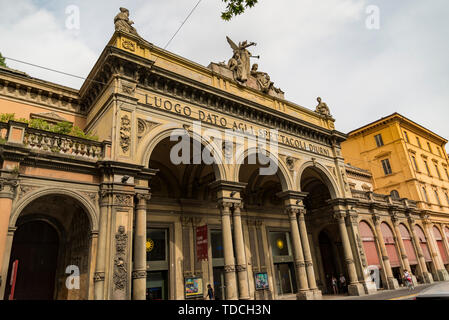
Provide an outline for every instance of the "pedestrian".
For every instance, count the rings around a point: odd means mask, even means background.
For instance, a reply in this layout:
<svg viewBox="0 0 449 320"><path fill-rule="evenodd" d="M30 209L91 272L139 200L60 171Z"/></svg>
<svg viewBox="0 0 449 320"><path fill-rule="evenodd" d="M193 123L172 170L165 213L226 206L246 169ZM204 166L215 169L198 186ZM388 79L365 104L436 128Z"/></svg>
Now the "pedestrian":
<svg viewBox="0 0 449 320"><path fill-rule="evenodd" d="M208 289L207 298L208 296L209 300L213 300L215 299L214 292L214 291L210 284L209 283L207 287Z"/></svg>
<svg viewBox="0 0 449 320"><path fill-rule="evenodd" d="M341 274L340 277L339 282L340 280L340 287L342 292L345 293L346 291L346 280L343 274Z"/></svg>
<svg viewBox="0 0 449 320"><path fill-rule="evenodd" d="M333 274L332 276L332 281L331 279L332 283L333 292L336 296L338 293L338 287L337 280Z"/></svg>
<svg viewBox="0 0 449 320"><path fill-rule="evenodd" d="M407 288L408 286L409 291L415 289L413 283L412 278L409 272L407 271L409 270L405 270L404 275L404 280L406 284Z"/></svg>

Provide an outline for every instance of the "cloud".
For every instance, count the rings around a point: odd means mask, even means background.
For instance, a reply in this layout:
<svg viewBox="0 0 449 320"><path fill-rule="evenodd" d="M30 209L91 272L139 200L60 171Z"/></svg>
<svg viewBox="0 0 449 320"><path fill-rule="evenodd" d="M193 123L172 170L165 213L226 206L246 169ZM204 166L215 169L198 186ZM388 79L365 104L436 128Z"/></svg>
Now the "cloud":
<svg viewBox="0 0 449 320"><path fill-rule="evenodd" d="M449 128L446 124L449 78L449 63L447 59L449 48L449 21L445 15L449 5L446 0L433 0L431 6L419 0L403 2L384 0L329 0L325 1L303 0L260 1L254 8L228 22L220 20L220 13L224 8L223 2L218 1L203 1L169 46L168 50L206 66L212 61L227 61L232 53L225 39L227 34L235 41L250 40L259 44L250 51L256 55L261 55L259 70L269 73L272 80L285 91L288 100L311 109L315 108L317 96L321 96L330 107L338 130L346 132L397 111L445 137L449 137ZM138 32L147 40L161 47L165 45L198 0L122 1L44 1L18 0L12 5L3 5L4 11L0 13L0 33L3 41L0 50L4 54L50 67L86 76L113 33L113 19L120 6L128 7ZM64 8L69 4L79 5L81 12L81 28L77 36L64 28ZM82 82L7 62L12 66L48 80L79 88ZM366 7L373 4L380 8L381 30L368 30L365 25Z"/></svg>

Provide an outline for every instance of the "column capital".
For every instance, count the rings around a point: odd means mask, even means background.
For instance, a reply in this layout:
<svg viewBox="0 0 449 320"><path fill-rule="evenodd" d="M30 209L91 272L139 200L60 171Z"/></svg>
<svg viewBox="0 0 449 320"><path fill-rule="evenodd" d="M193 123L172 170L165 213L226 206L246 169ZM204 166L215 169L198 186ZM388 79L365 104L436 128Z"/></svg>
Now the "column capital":
<svg viewBox="0 0 449 320"><path fill-rule="evenodd" d="M343 220L344 223L344 218L346 217L347 213L341 210L337 211L334 211L333 216L334 219L339 220Z"/></svg>
<svg viewBox="0 0 449 320"><path fill-rule="evenodd" d="M291 220L296 220L298 215L300 211L300 208L296 206L292 205L288 205L290 206L286 206L284 210L287 215L288 215Z"/></svg>
<svg viewBox="0 0 449 320"><path fill-rule="evenodd" d="M145 278L146 280L147 274L146 270L137 270L132 272L132 279L140 279Z"/></svg>
<svg viewBox="0 0 449 320"><path fill-rule="evenodd" d="M224 268L225 273L230 273L235 272L235 265L225 265Z"/></svg>
<svg viewBox="0 0 449 320"><path fill-rule="evenodd" d="M381 216L378 214L373 214L372 217L372 219L374 223L377 227L378 224L379 226L381 222Z"/></svg>
<svg viewBox="0 0 449 320"><path fill-rule="evenodd" d="M182 226L183 227L189 227L192 222L193 224L192 220L192 217L186 216L181 216L180 218Z"/></svg>
<svg viewBox="0 0 449 320"><path fill-rule="evenodd" d="M139 201L145 201L147 202L151 200L151 198L152 194L150 193L145 194L140 193L136 194L136 196Z"/></svg>

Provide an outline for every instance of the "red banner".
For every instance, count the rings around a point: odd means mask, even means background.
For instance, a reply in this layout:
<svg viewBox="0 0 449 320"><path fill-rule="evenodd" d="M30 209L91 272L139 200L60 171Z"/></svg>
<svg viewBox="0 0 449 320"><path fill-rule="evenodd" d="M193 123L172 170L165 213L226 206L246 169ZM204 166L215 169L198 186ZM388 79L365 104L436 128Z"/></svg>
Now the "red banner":
<svg viewBox="0 0 449 320"><path fill-rule="evenodd" d="M196 230L196 245L197 257L198 261L204 260L208 260L208 229L206 224L205 226L197 227Z"/></svg>

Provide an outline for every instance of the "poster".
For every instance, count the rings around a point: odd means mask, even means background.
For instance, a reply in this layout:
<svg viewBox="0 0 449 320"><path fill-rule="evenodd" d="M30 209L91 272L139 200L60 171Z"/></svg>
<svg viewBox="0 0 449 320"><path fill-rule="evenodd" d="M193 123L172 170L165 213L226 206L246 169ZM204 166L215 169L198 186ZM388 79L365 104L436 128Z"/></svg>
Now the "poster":
<svg viewBox="0 0 449 320"><path fill-rule="evenodd" d="M265 271L264 273L256 273L255 278L256 291L257 290L264 290L269 288L268 281L268 275Z"/></svg>
<svg viewBox="0 0 449 320"><path fill-rule="evenodd" d="M203 297L203 283L202 278L191 277L189 278L185 278L185 296L186 300L188 298Z"/></svg>
<svg viewBox="0 0 449 320"><path fill-rule="evenodd" d="M197 227L196 230L196 245L197 257L198 261L204 260L208 260L208 229L206 224L205 226Z"/></svg>

